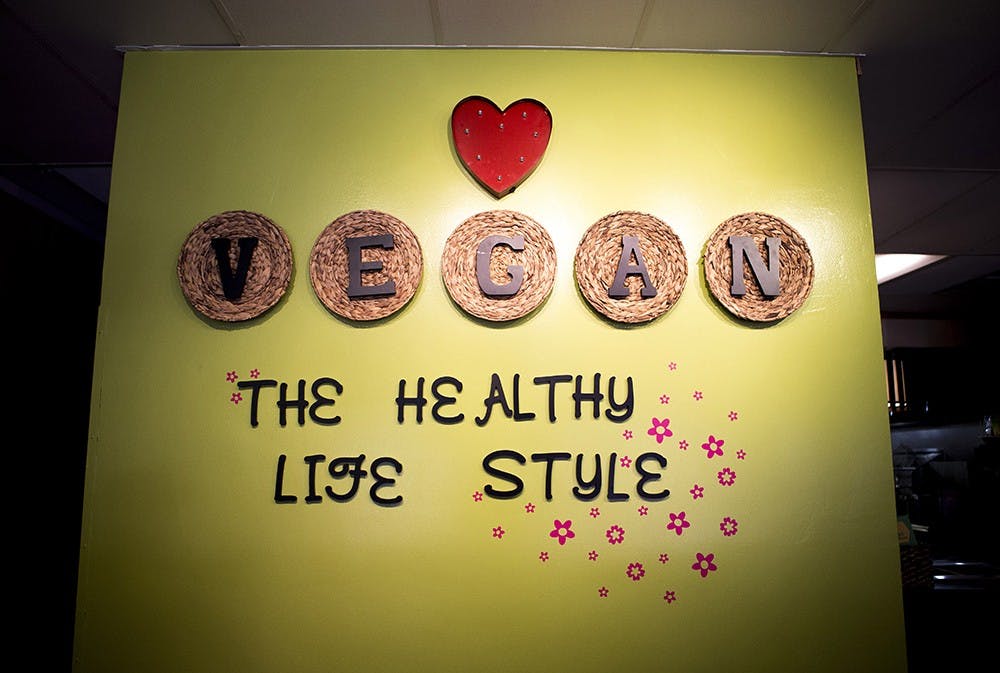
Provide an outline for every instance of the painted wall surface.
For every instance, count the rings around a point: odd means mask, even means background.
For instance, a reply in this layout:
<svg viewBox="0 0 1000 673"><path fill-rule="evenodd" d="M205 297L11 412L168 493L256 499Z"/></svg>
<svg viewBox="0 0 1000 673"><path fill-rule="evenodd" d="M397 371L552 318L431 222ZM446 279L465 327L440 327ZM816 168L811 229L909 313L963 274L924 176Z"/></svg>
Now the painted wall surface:
<svg viewBox="0 0 1000 673"><path fill-rule="evenodd" d="M391 50L132 52L126 56L104 267L86 484L75 652L76 671L295 671L904 671L905 657L891 462L864 153L854 63L849 58L591 51ZM450 300L439 269L445 239L464 219L495 208L519 211L546 227L558 254L551 297L530 316L502 325L471 318ZM204 318L186 303L175 269L188 232L209 216L240 209L263 213L287 232L294 255L293 281L278 305L256 320L226 325ZM619 209L646 212L666 222L684 243L689 277L676 306L649 324L625 327L598 316L578 293L572 269L575 249L590 224ZM405 309L375 324L351 324L327 311L311 288L307 262L316 237L336 217L363 208L391 213L415 231L423 252L423 281ZM775 325L739 321L713 299L702 272L702 248L720 222L751 210L785 219L808 242L815 265L815 286L802 308ZM542 101L553 115L552 139L537 170L510 195L495 199L465 172L453 149L448 121L456 102L475 93L504 106L523 97ZM261 394L258 426L251 427L248 393L236 387L256 375L290 385L331 377L343 386L333 405L339 425L279 423L276 387ZM342 494L350 485L326 472L331 460L392 457L403 467L381 494L403 498L394 508L373 503L370 473L347 503L323 496L327 484ZM602 392L622 399L631 376L635 413L617 423L585 401L576 419L572 384L538 385L535 377L581 375L585 393L597 374ZM640 498L637 458L652 451L668 461L647 491L670 490L666 500ZM512 489L512 481L486 472L483 457L502 449L526 457L494 463L525 484L517 498L493 499L486 491ZM494 373L510 401L518 375L519 410L533 420L507 418L498 404L482 426ZM605 478L599 498L587 501L574 496L576 455L589 478L599 455ZM456 400L441 413L465 418L451 425L432 419L430 385L442 376L462 382L439 389ZM411 406L397 419L400 380L412 396L422 376L430 399L420 424ZM296 503L274 501L278 457L286 456L283 489ZM546 498L546 461L532 454L570 453L551 463L551 499ZM308 504L310 459L320 501ZM652 429L667 417L671 434L658 440ZM606 480L612 453L616 483Z"/></svg>

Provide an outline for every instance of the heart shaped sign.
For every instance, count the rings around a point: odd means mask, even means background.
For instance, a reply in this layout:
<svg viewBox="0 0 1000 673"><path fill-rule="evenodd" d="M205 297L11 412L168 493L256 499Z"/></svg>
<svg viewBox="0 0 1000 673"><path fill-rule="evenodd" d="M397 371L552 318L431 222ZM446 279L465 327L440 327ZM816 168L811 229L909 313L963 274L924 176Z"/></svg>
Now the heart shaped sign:
<svg viewBox="0 0 1000 673"><path fill-rule="evenodd" d="M523 99L516 101L503 110L490 100L480 96L470 96L459 102L453 110L451 121L453 139L457 154L470 174L496 197L501 197L513 191L534 169L540 161L549 141L552 125L551 115L547 108L537 100Z"/></svg>

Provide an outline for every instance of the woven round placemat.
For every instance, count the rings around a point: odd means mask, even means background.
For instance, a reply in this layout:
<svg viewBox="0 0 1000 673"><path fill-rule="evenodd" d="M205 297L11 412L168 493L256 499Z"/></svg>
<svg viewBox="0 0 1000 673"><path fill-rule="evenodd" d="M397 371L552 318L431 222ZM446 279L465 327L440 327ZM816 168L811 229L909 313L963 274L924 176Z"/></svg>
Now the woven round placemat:
<svg viewBox="0 0 1000 673"><path fill-rule="evenodd" d="M759 322L772 322L785 318L801 306L811 291L814 277L813 260L807 243L797 231L780 218L763 212L750 212L733 216L718 226L706 244L704 255L704 271L709 290L718 302L730 312L743 319ZM743 266L746 294L740 297L731 295L733 277L732 256L729 238L733 236L750 236L757 245L762 260L767 264L768 256L765 239L778 236L781 240L778 257L779 265L780 293L770 298L764 294L753 273L750 263L744 258Z"/></svg>
<svg viewBox="0 0 1000 673"><path fill-rule="evenodd" d="M344 318L359 321L371 321L387 317L404 307L415 294L422 277L423 259L420 244L413 232L404 222L389 214L374 210L360 210L344 214L325 227L318 237L311 251L309 268L311 284L317 296L327 309ZM348 251L346 239L382 235L392 235L393 248L374 247L361 249L361 262L381 263L381 269L361 272L362 284L366 286L378 286L391 280L395 285L394 294L382 296L350 297L347 292L349 284Z"/></svg>
<svg viewBox="0 0 1000 673"><path fill-rule="evenodd" d="M666 223L651 215L630 211L619 211L601 218L587 230L578 246L575 257L575 276L580 292L593 309L613 321L627 323L641 323L650 321L662 315L675 304L685 285L687 277L687 260L682 242ZM640 275L630 275L624 280L629 295L619 298L609 296L624 250L623 236L635 236L652 285L657 290L654 297L642 297L640 293L646 285ZM625 262L632 265L634 258Z"/></svg>
<svg viewBox="0 0 1000 673"><path fill-rule="evenodd" d="M281 298L290 284L292 269L292 253L289 239L283 230L264 215L250 211L239 210L222 212L199 223L188 235L182 247L177 264L177 272L181 288L189 304L202 315L218 321L235 322L248 320L257 317L275 305ZM252 253L244 288L239 298L232 300L225 297L219 263L212 243L213 239L225 238L230 240L229 252L230 274L235 271L240 253L238 239L255 237L258 241Z"/></svg>
<svg viewBox="0 0 1000 673"><path fill-rule="evenodd" d="M480 213L467 219L458 226L446 240L441 265L444 283L453 301L471 315L490 321L508 321L523 317L538 307L549 295L554 283L556 268L556 251L550 235L540 224L524 214L507 210L493 210ZM523 270L523 281L515 293L507 296L489 296L480 287L476 271L477 250L484 239L493 235L510 237L523 236L524 242L523 250L515 251L505 245L497 245L492 250L489 263L490 281L502 287L512 282L507 270L509 266L520 266Z"/></svg>

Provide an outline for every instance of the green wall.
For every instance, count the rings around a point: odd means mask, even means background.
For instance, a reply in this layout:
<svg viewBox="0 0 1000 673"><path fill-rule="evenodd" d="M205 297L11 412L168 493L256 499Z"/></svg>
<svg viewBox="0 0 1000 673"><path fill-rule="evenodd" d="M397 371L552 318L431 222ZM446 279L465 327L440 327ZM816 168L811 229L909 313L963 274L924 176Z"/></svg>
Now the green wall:
<svg viewBox="0 0 1000 673"><path fill-rule="evenodd" d="M125 59L97 341L78 596L75 670L85 671L373 671L904 671L905 655L890 450L864 152L854 62L850 58L555 50L266 50L129 52ZM450 300L439 269L446 238L464 219L495 208L523 212L547 229L556 247L557 269L551 296L537 311L510 324L471 318ZM204 219L231 209L263 213L287 232L294 260L292 283L278 305L256 320L222 324L190 308L177 279L176 262L187 235ZM673 309L647 325L625 326L597 316L576 288L572 260L583 233L598 219L621 209L651 214L667 223L684 243L688 283ZM309 284L309 253L321 230L344 213L368 209L390 213L414 230L423 252L423 277L406 308L376 323L349 323L327 311ZM815 283L802 308L776 324L746 324L715 303L705 281L700 255L714 229L732 215L764 211L787 221L810 244ZM504 105L535 97L553 114L552 138L537 170L513 193L497 200L468 176L452 149L449 121L455 103L474 93ZM251 427L248 400L230 401L252 369L277 383L333 377L344 387L332 408L342 419L338 425L278 423L275 388L261 393L258 426ZM397 459L403 470L382 494L403 496L398 507L377 506L369 496L370 475L351 501L308 503L308 456L323 455L315 483L345 489L325 472L330 459L362 455ZM554 422L548 420L548 387L533 384L535 376L580 375L589 388L598 372L603 393L613 375L619 400L632 377L635 411L624 423L574 413L571 384L554 387ZM529 456L549 452L583 454L587 471L616 453L616 489L630 499L579 501L572 461L552 463L552 500L545 498L545 465ZM398 385L448 376L463 382L448 412L465 420L450 426L412 413L397 422ZM538 415L521 423L495 412L479 427L494 372L510 397L518 374L520 408ZM519 452L527 463L496 462L525 482L516 499L473 496L512 484L486 472L483 458L497 449ZM636 493L636 457L648 451L667 458L654 490L670 489L666 500L645 501ZM284 488L297 503L274 502L278 457L285 456ZM575 537L561 545L550 534L556 521L571 520ZM666 416L674 435L658 444L647 430ZM712 554L717 568L705 577L691 568L699 554ZM680 536L666 525L680 511L691 524ZM707 458L708 437L724 440L724 455ZM621 545L607 543L612 525L627 531ZM723 466L738 475L730 487L716 479ZM719 529L726 516L739 523L732 536ZM639 580L626 572L641 562Z"/></svg>

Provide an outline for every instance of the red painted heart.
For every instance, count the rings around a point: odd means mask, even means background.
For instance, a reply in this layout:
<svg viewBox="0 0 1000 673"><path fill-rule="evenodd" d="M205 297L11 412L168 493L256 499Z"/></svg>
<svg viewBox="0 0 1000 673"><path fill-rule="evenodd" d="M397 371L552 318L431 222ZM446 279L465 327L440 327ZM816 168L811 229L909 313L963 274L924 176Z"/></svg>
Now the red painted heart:
<svg viewBox="0 0 1000 673"><path fill-rule="evenodd" d="M453 110L451 121L453 139L457 154L470 174L496 197L501 197L514 190L538 165L550 139L552 124L550 112L541 102L531 99L523 99L516 101L503 110L490 100L480 96L470 96L459 102Z"/></svg>

